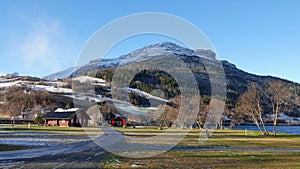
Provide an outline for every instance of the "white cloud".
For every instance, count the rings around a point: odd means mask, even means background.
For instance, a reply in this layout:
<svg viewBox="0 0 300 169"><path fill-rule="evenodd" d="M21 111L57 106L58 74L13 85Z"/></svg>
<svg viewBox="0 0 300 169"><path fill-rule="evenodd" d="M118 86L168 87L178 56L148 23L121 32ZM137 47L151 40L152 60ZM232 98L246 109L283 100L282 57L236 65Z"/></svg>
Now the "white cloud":
<svg viewBox="0 0 300 169"><path fill-rule="evenodd" d="M7 62L10 63L2 66L10 66L11 68L7 67L0 71L7 71L12 72L16 71L23 75L41 76L45 76L52 73L74 66L76 59L77 53L81 49L76 45L76 41L74 35L71 36L71 33L65 29L62 23L54 19L48 19L39 17L39 19L31 18L31 20L25 19L18 19L18 28L14 28L7 36L6 41L8 45L5 47L5 51L0 51L4 54L1 55L6 57L2 63Z"/></svg>
<svg viewBox="0 0 300 169"><path fill-rule="evenodd" d="M59 59L60 52L58 49L60 44L61 39L62 29L58 22L49 23L39 24L25 35L24 39L22 39L19 45L20 54L24 63L24 69L29 70L36 66L40 67L44 67L46 69L53 71L57 70L60 66Z"/></svg>

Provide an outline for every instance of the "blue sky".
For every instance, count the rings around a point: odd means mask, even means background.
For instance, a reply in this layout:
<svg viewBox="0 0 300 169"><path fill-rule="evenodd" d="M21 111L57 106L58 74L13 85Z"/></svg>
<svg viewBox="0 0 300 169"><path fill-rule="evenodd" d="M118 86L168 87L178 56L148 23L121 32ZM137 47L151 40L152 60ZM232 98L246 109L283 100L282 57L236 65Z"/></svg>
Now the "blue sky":
<svg viewBox="0 0 300 169"><path fill-rule="evenodd" d="M294 81L300 82L300 34L300 1L294 0L263 0L209 0L205 1L197 0L192 1L174 0L117 0L99 0L95 1L71 0L45 0L41 1L35 0L0 0L0 74L18 72L23 75L43 76L75 65L80 51L90 36L103 26L114 20L127 15L143 12L157 12L168 13L183 18L192 23L205 33L217 50L220 58L230 61L242 69L255 74L276 76ZM138 43L133 39L121 47L116 47L113 55L123 54L147 44L165 41L166 38L148 36L144 38L136 38Z"/></svg>

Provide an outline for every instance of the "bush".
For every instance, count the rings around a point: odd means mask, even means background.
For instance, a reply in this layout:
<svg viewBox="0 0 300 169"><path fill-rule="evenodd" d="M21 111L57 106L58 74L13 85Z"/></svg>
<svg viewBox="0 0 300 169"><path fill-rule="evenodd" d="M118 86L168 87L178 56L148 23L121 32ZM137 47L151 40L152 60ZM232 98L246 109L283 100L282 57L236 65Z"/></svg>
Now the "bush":
<svg viewBox="0 0 300 169"><path fill-rule="evenodd" d="M37 116L34 120L34 123L38 124L38 126L42 125L43 124L43 120L41 116Z"/></svg>

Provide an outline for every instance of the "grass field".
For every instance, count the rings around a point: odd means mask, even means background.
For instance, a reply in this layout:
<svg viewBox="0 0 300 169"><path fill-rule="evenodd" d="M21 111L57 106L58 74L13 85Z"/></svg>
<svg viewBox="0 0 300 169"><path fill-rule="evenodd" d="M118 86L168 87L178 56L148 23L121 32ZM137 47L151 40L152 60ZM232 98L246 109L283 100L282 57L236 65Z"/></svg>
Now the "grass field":
<svg viewBox="0 0 300 169"><path fill-rule="evenodd" d="M177 147L188 147L192 150L180 149L171 150L154 157L148 158L139 158L135 159L122 157L112 154L103 161L99 166L99 168L252 168L282 168L286 169L291 168L300 168L300 152L292 152L289 150L280 152L272 151L259 151L260 149L267 148L274 149L279 148L300 149L300 135L278 134L278 137L268 136L261 136L259 132L253 131L247 131L247 132L239 130L218 130L213 132L207 140L199 140L199 130L191 130L183 140L178 143ZM104 133L98 128L79 128L71 127L67 128L63 127L40 127L32 124L29 129L27 125L17 125L13 126L9 125L0 125L0 132L50 132L69 135L100 135ZM114 128L124 135L133 138L141 138L150 137L166 131L166 129L160 130L157 128ZM7 151L27 148L20 146L14 146L0 145L0 151ZM185 130L180 130L174 129L166 132L171 135L181 135L185 133ZM214 150L214 148L226 148L223 150ZM247 148L253 149L250 151L243 151ZM230 149L238 148L240 150L232 150ZM205 148L205 150L201 150L201 148Z"/></svg>
<svg viewBox="0 0 300 169"><path fill-rule="evenodd" d="M207 139L199 138L200 134L199 130L191 130L187 136L177 145L181 146L185 146L206 147L222 147L245 148L300 148L300 135L294 135L279 133L277 137L273 137L271 132L269 136L262 136L259 132L255 131L247 131L247 134L245 134L245 131L239 130L216 130L213 132L211 132L211 138ZM139 129L125 128L116 128L120 132L125 135L133 137L149 137L165 132L155 128ZM179 135L186 131L180 130L173 130L169 131L170 134Z"/></svg>
<svg viewBox="0 0 300 169"><path fill-rule="evenodd" d="M100 168L286 168L300 168L300 153L296 152L272 152L250 151L210 151L192 150L188 151L183 149L184 150L172 150L151 158L132 159L113 155L109 156L106 160L101 163ZM296 135L280 134L276 137L270 136L261 136L257 131L248 131L245 135L245 131L233 130L218 130L213 133L209 139L199 142L199 130L192 130L177 146L185 146L197 148L209 148L224 147L229 149L232 148L251 148L259 150L261 148L300 148L300 136ZM118 128L119 131L125 135L133 137L148 137L164 132L155 128L140 129ZM175 134L181 134L183 130L173 130L169 132Z"/></svg>

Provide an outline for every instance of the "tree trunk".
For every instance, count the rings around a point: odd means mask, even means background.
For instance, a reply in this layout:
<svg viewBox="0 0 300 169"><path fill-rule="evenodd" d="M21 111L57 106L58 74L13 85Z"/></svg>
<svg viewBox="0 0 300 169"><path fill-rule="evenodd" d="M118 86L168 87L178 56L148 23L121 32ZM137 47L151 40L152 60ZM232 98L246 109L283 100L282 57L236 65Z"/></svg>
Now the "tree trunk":
<svg viewBox="0 0 300 169"><path fill-rule="evenodd" d="M276 137L276 133L277 119L277 113L276 116L274 120L274 127L273 125L274 129L274 137Z"/></svg>
<svg viewBox="0 0 300 169"><path fill-rule="evenodd" d="M257 126L262 135L264 135L264 133L261 128L261 127L256 119L255 121L254 119L254 122Z"/></svg>
<svg viewBox="0 0 300 169"><path fill-rule="evenodd" d="M274 121L273 125L274 123L274 137L276 137L276 129L278 116L280 108L281 107L277 105L276 107L276 111Z"/></svg>
<svg viewBox="0 0 300 169"><path fill-rule="evenodd" d="M235 120L232 119L230 123L229 127L230 131L235 125Z"/></svg>
<svg viewBox="0 0 300 169"><path fill-rule="evenodd" d="M264 135L269 135L268 130L267 130L262 117L260 114L259 119L260 117L261 124L263 127L264 131Z"/></svg>

